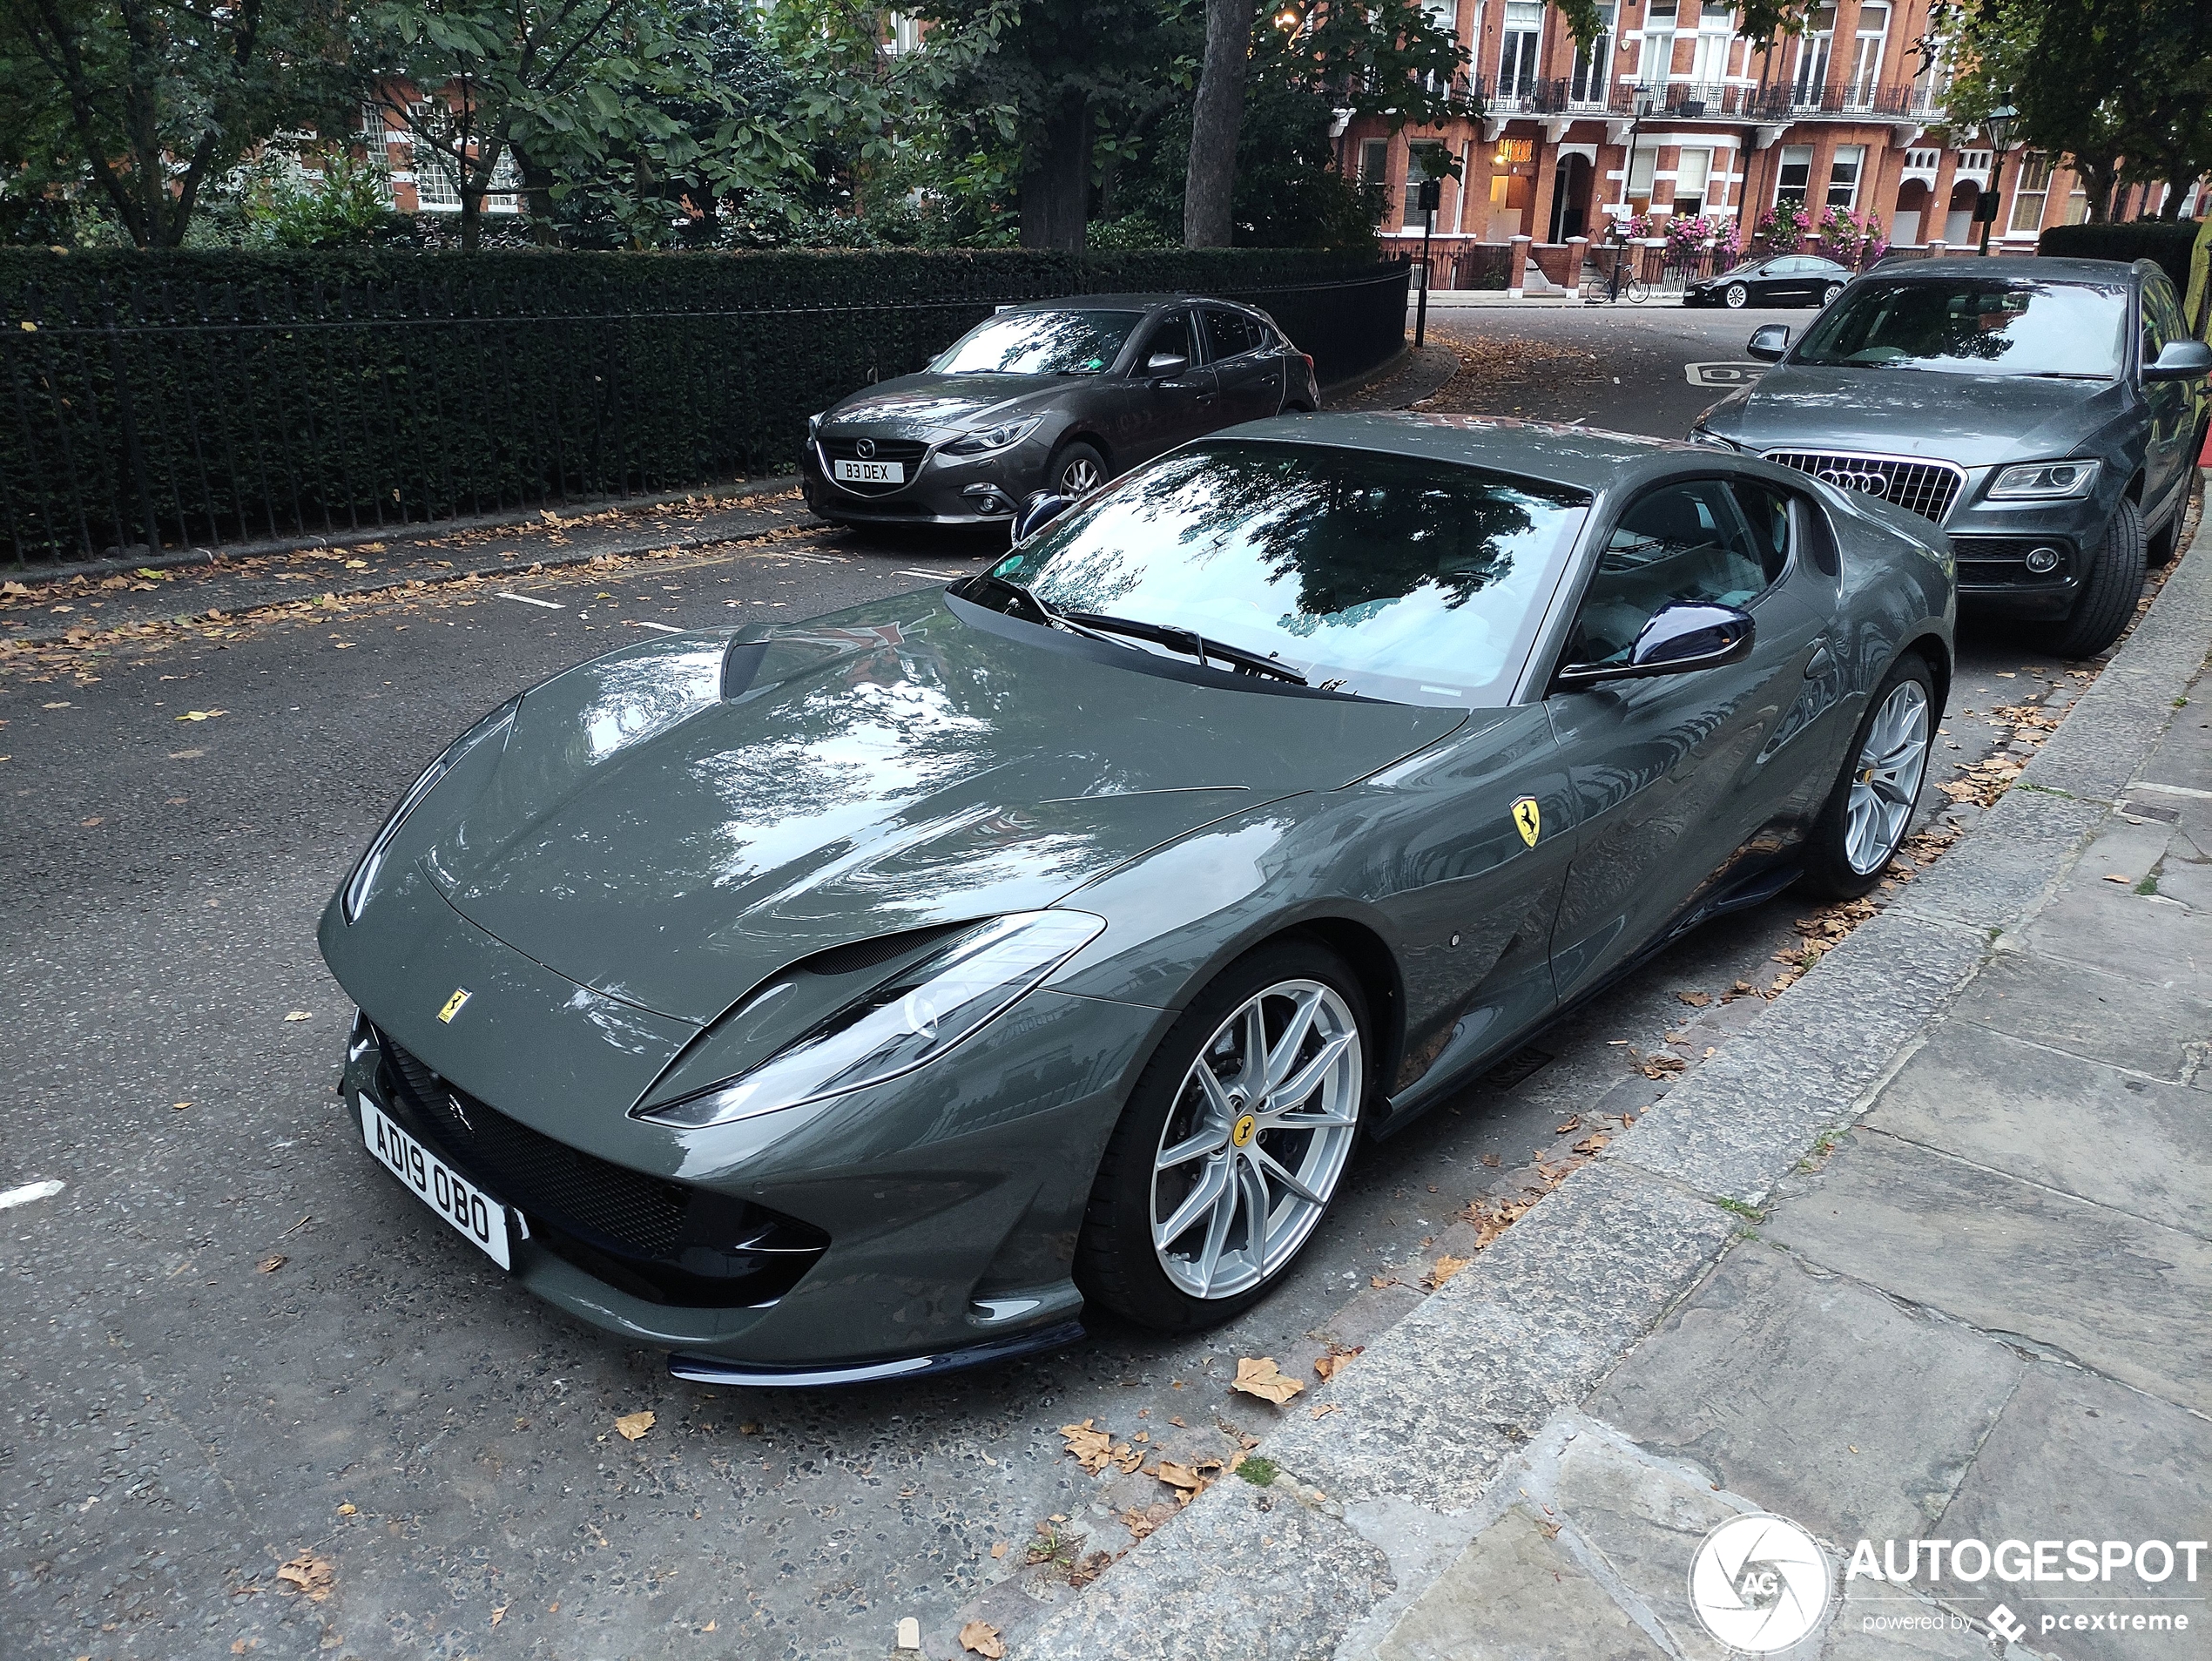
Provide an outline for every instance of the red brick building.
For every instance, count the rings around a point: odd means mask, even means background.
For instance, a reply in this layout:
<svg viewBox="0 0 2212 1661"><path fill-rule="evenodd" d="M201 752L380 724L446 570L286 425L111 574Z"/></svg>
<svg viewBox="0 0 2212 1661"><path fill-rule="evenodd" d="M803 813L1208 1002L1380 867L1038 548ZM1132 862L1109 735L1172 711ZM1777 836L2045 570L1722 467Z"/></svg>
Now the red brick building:
<svg viewBox="0 0 2212 1661"><path fill-rule="evenodd" d="M1339 138L1339 167L1381 197L1384 246L1420 235L1418 184L1447 154L1460 164L1460 179L1445 179L1437 221L1437 286L1471 286L1478 271L1521 273L1525 263L1506 256L1515 241L1553 280L1574 281L1577 239L1602 242L1615 218L1647 214L1655 237L1670 219L1696 214L1734 223L1741 243L1780 199L1796 199L1817 220L1828 206L1875 217L1895 247L1966 250L1979 238L1972 211L1993 162L1987 135L1946 122L1946 69L1922 54L1931 0L1831 0L1814 11L1805 33L1761 52L1736 33L1733 8L1712 0L1615 0L1599 8L1608 27L1587 52L1579 49L1560 13L1542 0L1426 0L1433 16L1457 28L1484 115L1393 133L1383 118L1351 119ZM2006 152L1991 247L2029 250L2043 226L2087 217L2072 172L2018 145Z"/></svg>

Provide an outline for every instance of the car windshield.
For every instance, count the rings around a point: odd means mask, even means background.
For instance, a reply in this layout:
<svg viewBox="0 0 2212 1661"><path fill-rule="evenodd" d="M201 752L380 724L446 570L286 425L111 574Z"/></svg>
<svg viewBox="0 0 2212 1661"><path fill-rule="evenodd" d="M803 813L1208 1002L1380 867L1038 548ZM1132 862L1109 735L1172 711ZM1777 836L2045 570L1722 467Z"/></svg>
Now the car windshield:
<svg viewBox="0 0 2212 1661"><path fill-rule="evenodd" d="M1811 326L1791 361L1800 365L1885 368L1973 374L2108 380L2118 377L2124 361L2128 309L2125 288L2118 285L1962 278L1862 284Z"/></svg>
<svg viewBox="0 0 2212 1661"><path fill-rule="evenodd" d="M1096 375L1109 368L1143 314L1114 309L1003 312L983 322L947 349L929 368L939 374Z"/></svg>
<svg viewBox="0 0 2212 1661"><path fill-rule="evenodd" d="M1504 702L1589 503L1588 494L1468 465L1312 444L1218 442L1178 451L1119 483L1017 547L994 571L1056 609L1184 629L1294 669L1313 685L1405 703L1460 706Z"/></svg>

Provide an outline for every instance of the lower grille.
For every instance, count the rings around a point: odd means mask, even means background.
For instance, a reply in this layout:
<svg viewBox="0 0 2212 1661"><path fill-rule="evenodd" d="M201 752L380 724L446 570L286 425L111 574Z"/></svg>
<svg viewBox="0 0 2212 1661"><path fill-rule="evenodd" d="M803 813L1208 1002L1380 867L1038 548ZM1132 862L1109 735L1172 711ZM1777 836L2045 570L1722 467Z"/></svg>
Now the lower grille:
<svg viewBox="0 0 2212 1661"><path fill-rule="evenodd" d="M1777 450L1765 453L1763 459L1812 475L1838 488L1875 496L1940 524L1955 503L1966 480L1963 470L1952 463L1844 453Z"/></svg>
<svg viewBox="0 0 2212 1661"><path fill-rule="evenodd" d="M2066 580L2075 564L2072 543L2061 538L2040 537L1953 537L1959 582L1964 586L2011 586L2059 584ZM2057 564L2047 571L2032 571L2027 564L2029 555L2036 550L2048 550L2058 555Z"/></svg>
<svg viewBox="0 0 2212 1661"><path fill-rule="evenodd" d="M380 1031L387 1104L408 1129L462 1171L525 1214L532 1237L586 1271L648 1302L699 1307L753 1306L783 1296L827 1247L828 1236L809 1225L726 1195L660 1179L597 1158L533 1130L454 1086Z"/></svg>
<svg viewBox="0 0 2212 1661"><path fill-rule="evenodd" d="M825 476L841 490L861 496L877 496L894 492L914 483L918 468L929 449L923 442L898 439L822 436L815 441ZM863 483L836 478L833 463L840 460L865 460L901 464L904 477L900 483Z"/></svg>

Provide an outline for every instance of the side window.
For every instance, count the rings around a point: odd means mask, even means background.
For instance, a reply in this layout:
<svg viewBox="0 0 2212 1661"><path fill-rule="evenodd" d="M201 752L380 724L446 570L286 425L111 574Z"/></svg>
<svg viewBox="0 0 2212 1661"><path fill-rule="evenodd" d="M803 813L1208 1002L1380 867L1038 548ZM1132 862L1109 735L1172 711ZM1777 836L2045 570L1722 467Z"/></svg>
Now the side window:
<svg viewBox="0 0 2212 1661"><path fill-rule="evenodd" d="M1209 308L1204 314L1212 341L1212 357L1217 361L1257 349L1262 343L1261 332L1256 322L1241 314Z"/></svg>
<svg viewBox="0 0 2212 1661"><path fill-rule="evenodd" d="M1770 579L1757 543L1730 485L1721 480L1701 480L1661 488L1633 504L1617 523L1602 556L1570 636L1567 661L1578 665L1626 663L1636 638L1650 618L1667 604L1703 602L1742 606L1764 590Z"/></svg>
<svg viewBox="0 0 2212 1661"><path fill-rule="evenodd" d="M2172 341L2187 338L2188 334L2181 307L2175 295L2171 283L2162 274L2145 280L2141 291L2143 322L2143 362L2149 363Z"/></svg>
<svg viewBox="0 0 2212 1661"><path fill-rule="evenodd" d="M1141 374L1151 356L1163 352L1184 355L1193 366L1204 361L1204 354L1198 341L1196 318L1191 312L1185 310L1167 314L1154 323L1136 359L1136 372Z"/></svg>
<svg viewBox="0 0 2212 1661"><path fill-rule="evenodd" d="M1730 489L1743 517L1749 532L1751 550L1760 563L1768 585L1779 579L1788 562L1791 546L1791 514L1788 494L1764 484L1738 479L1730 483Z"/></svg>

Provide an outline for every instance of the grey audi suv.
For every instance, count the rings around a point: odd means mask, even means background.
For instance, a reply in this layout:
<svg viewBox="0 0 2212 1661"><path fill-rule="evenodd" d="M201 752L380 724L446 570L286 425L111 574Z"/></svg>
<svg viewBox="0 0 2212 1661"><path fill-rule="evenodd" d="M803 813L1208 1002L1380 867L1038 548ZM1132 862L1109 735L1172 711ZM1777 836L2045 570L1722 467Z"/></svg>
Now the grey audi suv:
<svg viewBox="0 0 2212 1661"><path fill-rule="evenodd" d="M1076 499L1131 466L1223 427L1319 406L1312 364L1264 311L1224 300L1180 294L1087 295L1002 308L954 343L921 371L856 390L811 420L802 463L802 490L813 513L833 523L968 523L1010 519L1023 496L1041 489Z"/></svg>
<svg viewBox="0 0 2212 1661"><path fill-rule="evenodd" d="M2171 559L2205 439L2212 349L2190 337L2173 283L2155 263L2028 258L1960 258L1892 266L1852 283L1791 346L1786 325L1757 329L1747 349L1776 368L1706 411L1689 435L1693 441L1756 454L1903 507L1944 527L1956 552L1960 611L2027 619L2055 653L2085 658L2110 645L2133 615L2146 564Z"/></svg>

